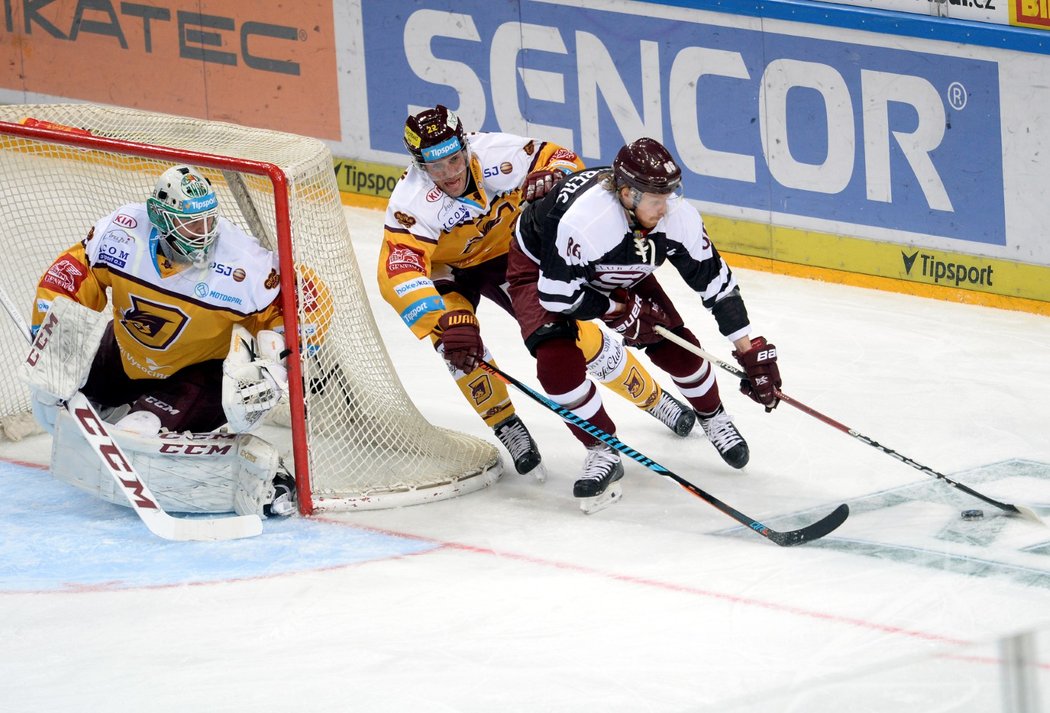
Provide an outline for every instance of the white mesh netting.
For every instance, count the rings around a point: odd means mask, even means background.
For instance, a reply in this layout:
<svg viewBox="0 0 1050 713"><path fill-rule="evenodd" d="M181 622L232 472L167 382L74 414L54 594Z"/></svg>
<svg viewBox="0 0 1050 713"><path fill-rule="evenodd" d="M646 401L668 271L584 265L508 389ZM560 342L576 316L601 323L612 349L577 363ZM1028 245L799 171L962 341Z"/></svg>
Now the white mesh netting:
<svg viewBox="0 0 1050 713"><path fill-rule="evenodd" d="M312 356L303 349L306 452L313 509L340 509L386 507L430 501L483 487L498 478L501 467L496 447L477 438L433 426L419 414L397 378L371 314L340 202L330 154L323 142L296 135L133 110L81 104L0 106L0 122L18 123L28 117L89 131L96 136L276 164L288 177L293 256L281 255L283 270L296 270L300 322L327 322L323 341ZM0 231L6 256L0 263L0 283L28 317L38 279L57 254L85 236L91 224L123 203L144 201L160 173L172 163L112 151L74 147L16 136L0 127ZM277 251L275 193L267 176L203 169L217 191L222 214ZM0 320L0 354L5 368L0 376L0 417L14 429L29 409L28 390L14 377L14 367L26 354L25 342L6 315ZM291 468L291 429L268 426L261 435L278 444ZM325 288L316 290L314 278Z"/></svg>

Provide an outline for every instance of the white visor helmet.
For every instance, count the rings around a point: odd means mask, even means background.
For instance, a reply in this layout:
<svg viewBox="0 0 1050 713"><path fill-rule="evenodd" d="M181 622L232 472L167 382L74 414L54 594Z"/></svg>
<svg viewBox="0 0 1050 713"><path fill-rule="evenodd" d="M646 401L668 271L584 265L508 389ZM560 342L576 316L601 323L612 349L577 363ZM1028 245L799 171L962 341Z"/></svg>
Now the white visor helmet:
<svg viewBox="0 0 1050 713"><path fill-rule="evenodd" d="M185 165L179 165L167 169L158 180L151 197L147 199L147 211L151 222L157 228L164 243L174 252L174 256L196 263L204 262L218 232L218 200L208 180L195 168Z"/></svg>

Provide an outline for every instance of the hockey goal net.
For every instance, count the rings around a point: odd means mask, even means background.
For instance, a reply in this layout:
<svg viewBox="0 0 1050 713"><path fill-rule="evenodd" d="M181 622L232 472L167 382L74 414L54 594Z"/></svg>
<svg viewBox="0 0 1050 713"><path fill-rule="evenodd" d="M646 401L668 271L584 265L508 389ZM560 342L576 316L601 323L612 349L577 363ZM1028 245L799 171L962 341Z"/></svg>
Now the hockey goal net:
<svg viewBox="0 0 1050 713"><path fill-rule="evenodd" d="M0 266L0 285L29 317L37 281L58 254L85 236L93 223L124 203L144 202L161 172L174 163L197 165L208 176L219 197L221 213L279 253L288 342L297 345L289 359L290 387L288 427L266 426L261 434L276 444L298 480L301 512L391 507L441 499L484 487L498 478L502 468L496 447L480 439L433 426L415 408L395 373L371 313L339 197L330 152L322 142L300 136L209 121L94 105L0 105L0 234L6 251ZM3 314L0 353L4 366L0 379L0 420L24 419L30 408L27 388L13 375L26 350L24 338ZM292 324L324 325L322 339L304 329L300 340Z"/></svg>

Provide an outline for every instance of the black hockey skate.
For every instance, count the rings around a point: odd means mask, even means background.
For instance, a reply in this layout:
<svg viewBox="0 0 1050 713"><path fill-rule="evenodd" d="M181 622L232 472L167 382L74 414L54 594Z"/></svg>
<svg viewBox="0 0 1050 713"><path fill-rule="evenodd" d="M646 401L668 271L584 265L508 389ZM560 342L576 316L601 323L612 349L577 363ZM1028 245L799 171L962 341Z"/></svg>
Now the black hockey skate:
<svg viewBox="0 0 1050 713"><path fill-rule="evenodd" d="M542 459L536 443L520 418L515 414L494 427L495 434L510 454L516 470L519 474L526 474L531 472L538 481L543 482L546 478L546 472L541 463Z"/></svg>
<svg viewBox="0 0 1050 713"><path fill-rule="evenodd" d="M696 414L692 409L673 397L665 390L661 390L661 397L654 406L645 411L665 425L677 435L681 437L686 437L691 433L696 421Z"/></svg>
<svg viewBox="0 0 1050 713"><path fill-rule="evenodd" d="M749 462L749 449L746 442L735 427L730 416L725 411L724 407L720 405L717 411L709 417L700 416L699 421L708 438L725 462L732 467L739 469L744 467Z"/></svg>
<svg viewBox="0 0 1050 713"><path fill-rule="evenodd" d="M624 475L624 469L619 454L604 444L600 443L588 448L588 453L583 466L583 472L574 485L573 493L575 497L581 498L580 507L586 514L591 514L607 507L620 499L623 490L618 482Z"/></svg>

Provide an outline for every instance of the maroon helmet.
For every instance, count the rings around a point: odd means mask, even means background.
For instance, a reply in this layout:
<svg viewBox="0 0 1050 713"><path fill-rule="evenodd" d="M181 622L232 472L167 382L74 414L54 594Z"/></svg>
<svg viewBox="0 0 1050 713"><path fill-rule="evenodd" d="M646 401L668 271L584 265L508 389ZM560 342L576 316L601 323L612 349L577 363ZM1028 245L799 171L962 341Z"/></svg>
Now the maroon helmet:
<svg viewBox="0 0 1050 713"><path fill-rule="evenodd" d="M427 109L407 118L404 129L404 144L417 163L421 164L439 161L467 148L467 142L461 121L456 114L442 105L438 105L433 109Z"/></svg>
<svg viewBox="0 0 1050 713"><path fill-rule="evenodd" d="M612 164L617 185L626 185L644 193L668 194L677 190L681 183L681 170L671 155L663 145L651 138L640 138L621 148Z"/></svg>

